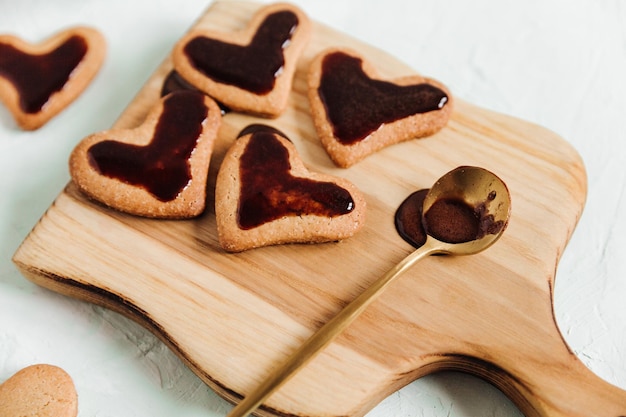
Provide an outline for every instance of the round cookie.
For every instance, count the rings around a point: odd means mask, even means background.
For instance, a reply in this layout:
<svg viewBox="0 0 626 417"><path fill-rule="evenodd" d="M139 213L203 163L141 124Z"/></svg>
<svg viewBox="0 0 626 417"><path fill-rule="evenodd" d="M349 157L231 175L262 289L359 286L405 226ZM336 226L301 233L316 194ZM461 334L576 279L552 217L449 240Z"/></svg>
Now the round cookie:
<svg viewBox="0 0 626 417"><path fill-rule="evenodd" d="M22 417L26 416L49 417L75 417L78 412L78 399L74 384L70 376L62 369L56 366L45 364L37 364L22 369L0 385L0 416L5 417Z"/></svg>

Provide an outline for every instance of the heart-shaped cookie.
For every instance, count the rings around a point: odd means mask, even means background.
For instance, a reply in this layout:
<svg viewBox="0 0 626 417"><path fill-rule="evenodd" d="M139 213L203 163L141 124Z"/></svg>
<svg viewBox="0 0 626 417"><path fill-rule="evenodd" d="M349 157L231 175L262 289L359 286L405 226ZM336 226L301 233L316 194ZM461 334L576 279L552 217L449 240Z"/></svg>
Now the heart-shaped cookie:
<svg viewBox="0 0 626 417"><path fill-rule="evenodd" d="M236 111L247 112L268 117L275 117L281 114L286 106L297 61L310 36L310 23L308 17L298 8L290 4L276 3L262 8L255 14L246 28L229 34L205 29L197 29L190 32L179 41L173 50L173 60L176 71L187 81L219 102Z"/></svg>
<svg viewBox="0 0 626 417"><path fill-rule="evenodd" d="M308 77L308 93L314 125L322 144L333 161L340 167L348 167L387 146L411 139L432 135L446 125L452 111L452 97L444 86L437 81L416 75L404 77L389 81L380 78L376 70L364 57L348 49L330 49L317 55L311 65Z"/></svg>
<svg viewBox="0 0 626 417"><path fill-rule="evenodd" d="M270 127L262 125L252 125L243 131L227 152L218 173L215 194L215 207L219 241L225 250L235 252L262 246L286 243L312 243L342 240L355 234L364 225L366 204L361 192L351 183L345 179L310 171L304 165L293 144L285 135Z"/></svg>
<svg viewBox="0 0 626 417"><path fill-rule="evenodd" d="M70 173L74 182L85 194L106 205L121 211L141 216L160 218L187 218L199 215L205 209L206 185L209 164L215 138L221 122L220 110L215 101L200 92L181 90L170 94L161 99L151 111L142 125L134 129L109 130L91 135L81 141L70 155Z"/></svg>
<svg viewBox="0 0 626 417"><path fill-rule="evenodd" d="M75 27L61 32L38 44L31 44L11 35L0 36L0 98L8 108L19 126L26 130L33 130L42 126L78 97L89 84L100 68L104 60L106 47L104 38L96 29L85 27Z"/></svg>
<svg viewBox="0 0 626 417"><path fill-rule="evenodd" d="M70 376L62 369L53 365L37 364L22 369L0 385L0 416L5 417L22 417L26 416L49 417L75 417L78 412L78 399L74 384Z"/></svg>

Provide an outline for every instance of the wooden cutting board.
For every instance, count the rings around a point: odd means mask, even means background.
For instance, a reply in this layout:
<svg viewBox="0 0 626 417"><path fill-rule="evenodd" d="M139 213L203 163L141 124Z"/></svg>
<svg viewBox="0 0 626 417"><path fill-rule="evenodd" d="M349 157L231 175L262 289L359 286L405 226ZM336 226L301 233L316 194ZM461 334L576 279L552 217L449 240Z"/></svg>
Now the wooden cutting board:
<svg viewBox="0 0 626 417"><path fill-rule="evenodd" d="M564 342L554 318L552 300L556 265L583 209L586 193L586 175L579 155L562 138L541 127L456 100L454 113L448 126L435 136L392 146L348 169L336 168L321 147L312 124L306 92L306 71L313 56L326 47L346 45L363 53L387 77L409 75L415 71L383 52L314 22L312 38L298 65L288 110L277 120L265 120L239 114L228 114L224 118L210 167L208 209L199 219L180 221L149 220L116 212L86 199L70 182L16 252L14 261L28 279L52 290L106 306L140 322L162 339L196 374L221 395L235 403L248 393L318 328L370 284L413 250L395 232L393 216L397 206L414 190L430 187L441 175L460 165L477 165L494 172L508 184L512 198L512 217L503 238L485 252L469 257L432 257L419 263L381 296L347 331L268 400L258 414L270 416L361 416L400 387L426 374L440 370L462 370L486 379L507 394L527 416L626 416L626 393L599 379L584 367ZM260 121L272 125L290 136L309 168L348 178L364 192L368 203L367 225L355 237L336 244L274 246L230 255L218 246L212 193L218 167L225 152L243 126ZM194 26L227 31L243 29L259 4L226 1L214 3ZM168 58L156 71L113 127L137 127L159 96L163 80L173 66Z"/></svg>

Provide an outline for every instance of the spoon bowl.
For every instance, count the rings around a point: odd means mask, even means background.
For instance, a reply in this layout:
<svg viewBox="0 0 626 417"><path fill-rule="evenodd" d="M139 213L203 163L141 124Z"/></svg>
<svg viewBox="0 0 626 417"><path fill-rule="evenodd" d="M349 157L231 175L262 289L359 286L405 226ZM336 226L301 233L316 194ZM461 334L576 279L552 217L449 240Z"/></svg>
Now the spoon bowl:
<svg viewBox="0 0 626 417"><path fill-rule="evenodd" d="M422 222L427 233L427 245L437 247L437 252L453 255L471 255L486 249L498 240L506 228L510 216L511 204L510 193L505 183L495 174L483 168L472 166L460 166L447 173L435 182L428 192L424 199L422 210ZM427 220L429 211L436 203L443 201L456 201L465 203L467 207L472 208L477 219L478 229L474 239L461 242L454 242L446 241L431 235L429 231L432 227Z"/></svg>
<svg viewBox="0 0 626 417"><path fill-rule="evenodd" d="M475 223L476 233L469 234L470 238L459 241L448 239L436 238L429 234L424 244L406 257L364 291L315 333L262 383L230 412L227 417L243 417L253 412L267 398L294 375L358 317L395 279L419 260L431 254L468 255L477 253L491 246L502 234L508 223L510 212L510 197L507 187L495 174L480 167L461 166L447 173L432 186L424 200L422 210L422 223L427 231L434 228L429 222L429 213L437 204L454 202L453 207L464 208L466 220L469 217L469 223ZM445 222L447 216L438 216L439 221Z"/></svg>

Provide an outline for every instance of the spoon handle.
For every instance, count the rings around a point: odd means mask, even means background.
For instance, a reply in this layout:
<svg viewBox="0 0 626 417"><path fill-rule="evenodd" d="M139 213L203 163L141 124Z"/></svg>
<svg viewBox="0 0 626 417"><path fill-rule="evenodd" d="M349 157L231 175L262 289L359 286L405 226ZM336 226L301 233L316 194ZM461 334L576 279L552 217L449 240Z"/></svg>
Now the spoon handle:
<svg viewBox="0 0 626 417"><path fill-rule="evenodd" d="M430 238L426 243L397 264L341 310L338 314L326 323L292 354L280 367L276 369L251 393L246 396L226 417L243 417L248 415L258 408L270 395L284 384L321 351L357 318L375 299L388 286L400 275L418 261L426 256L440 251Z"/></svg>

